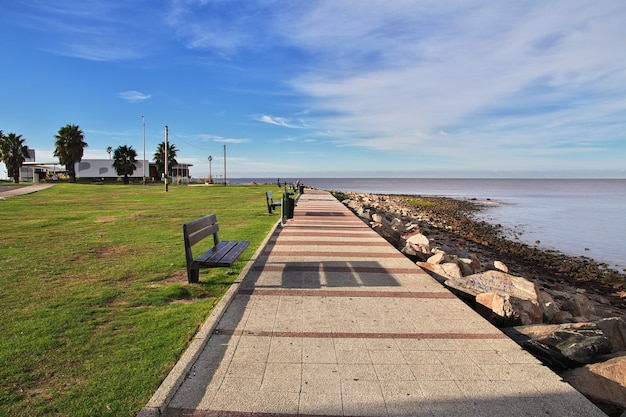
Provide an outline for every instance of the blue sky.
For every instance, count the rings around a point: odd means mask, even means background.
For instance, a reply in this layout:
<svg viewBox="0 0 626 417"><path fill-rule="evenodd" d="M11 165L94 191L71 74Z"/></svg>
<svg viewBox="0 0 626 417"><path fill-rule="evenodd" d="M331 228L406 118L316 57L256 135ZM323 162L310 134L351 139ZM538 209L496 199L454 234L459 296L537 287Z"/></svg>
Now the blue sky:
<svg viewBox="0 0 626 417"><path fill-rule="evenodd" d="M248 0L125 0L16 0L3 4L0 20L1 93L0 130L22 134L41 162L52 159L55 133L68 122L82 127L88 146L84 158L109 158L105 148L131 144L143 157L143 120L145 116L147 156L150 160L168 125L170 141L179 149L178 161L194 164L190 172L196 177L208 175L208 155L213 156L212 169L219 172L223 165L223 148L226 144L228 177L284 177L626 177L626 2L611 0L496 1L386 1L322 0L298 1Z"/></svg>

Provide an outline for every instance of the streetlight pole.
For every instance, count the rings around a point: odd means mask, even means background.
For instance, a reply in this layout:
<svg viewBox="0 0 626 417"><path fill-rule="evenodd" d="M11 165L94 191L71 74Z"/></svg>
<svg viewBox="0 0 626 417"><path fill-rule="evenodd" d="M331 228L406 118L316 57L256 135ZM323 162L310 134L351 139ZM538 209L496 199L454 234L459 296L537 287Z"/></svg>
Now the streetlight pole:
<svg viewBox="0 0 626 417"><path fill-rule="evenodd" d="M143 159L142 163L143 171L143 184L146 185L146 169L145 165L146 159L146 128L144 116L142 114L141 119L142 117L143 127Z"/></svg>
<svg viewBox="0 0 626 417"><path fill-rule="evenodd" d="M210 166L210 172L209 177L207 183L213 183L212 176L212 156L209 156L208 159Z"/></svg>
<svg viewBox="0 0 626 417"><path fill-rule="evenodd" d="M166 124L165 129L164 154L165 158L164 161L164 176L165 192L168 192L168 184L167 180L168 180L167 176L168 168L167 161L168 163L168 127Z"/></svg>

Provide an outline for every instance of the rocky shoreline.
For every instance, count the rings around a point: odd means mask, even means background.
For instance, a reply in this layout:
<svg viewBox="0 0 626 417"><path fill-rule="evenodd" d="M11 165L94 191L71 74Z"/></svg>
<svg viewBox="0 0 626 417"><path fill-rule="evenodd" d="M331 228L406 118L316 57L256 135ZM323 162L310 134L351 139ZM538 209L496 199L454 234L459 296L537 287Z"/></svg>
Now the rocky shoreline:
<svg viewBox="0 0 626 417"><path fill-rule="evenodd" d="M477 219L474 214L486 207L481 202L442 197L368 194L347 192L332 192L335 196L395 247L484 316L594 402L610 416L626 416L626 292L626 275L586 257L571 257L556 251L545 251L505 237L502 228Z"/></svg>

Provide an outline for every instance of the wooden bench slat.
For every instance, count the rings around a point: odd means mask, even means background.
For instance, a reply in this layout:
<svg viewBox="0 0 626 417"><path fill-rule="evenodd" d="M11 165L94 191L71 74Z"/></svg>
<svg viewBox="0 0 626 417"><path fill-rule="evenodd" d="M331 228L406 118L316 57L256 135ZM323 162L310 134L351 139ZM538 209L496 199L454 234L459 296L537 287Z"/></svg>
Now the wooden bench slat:
<svg viewBox="0 0 626 417"><path fill-rule="evenodd" d="M236 260L243 252L249 245L250 241L239 241L236 245L231 248L220 260L217 265L224 266L229 266L233 264Z"/></svg>
<svg viewBox="0 0 626 417"><path fill-rule="evenodd" d="M189 234L187 231L189 244L191 247L205 238L210 235L216 234L219 230L219 226L217 224L213 224L209 226L194 233Z"/></svg>
<svg viewBox="0 0 626 417"><path fill-rule="evenodd" d="M215 246L195 259L193 262L207 265L214 260L219 260L224 253L224 249L226 249L226 253L234 244L229 241L221 241Z"/></svg>

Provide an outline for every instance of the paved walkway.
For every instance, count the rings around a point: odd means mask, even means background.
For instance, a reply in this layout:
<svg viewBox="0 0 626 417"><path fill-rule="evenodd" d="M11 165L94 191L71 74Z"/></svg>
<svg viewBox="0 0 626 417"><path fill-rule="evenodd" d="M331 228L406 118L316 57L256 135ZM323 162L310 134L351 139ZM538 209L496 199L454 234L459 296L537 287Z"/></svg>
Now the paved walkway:
<svg viewBox="0 0 626 417"><path fill-rule="evenodd" d="M207 322L181 360L140 415L193 416L258 416L296 415L319 416L605 416L595 406L407 259L326 192L306 190L297 203L294 219L274 231Z"/></svg>
<svg viewBox="0 0 626 417"><path fill-rule="evenodd" d="M49 187L53 186L55 184L38 183L40 184L36 184L24 186L11 186L3 187L0 191L0 198L4 198L8 197L28 194L36 192Z"/></svg>

